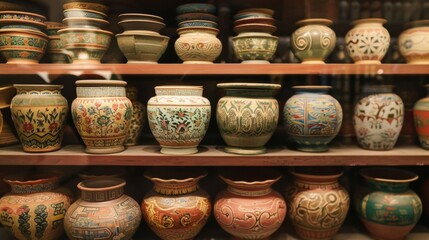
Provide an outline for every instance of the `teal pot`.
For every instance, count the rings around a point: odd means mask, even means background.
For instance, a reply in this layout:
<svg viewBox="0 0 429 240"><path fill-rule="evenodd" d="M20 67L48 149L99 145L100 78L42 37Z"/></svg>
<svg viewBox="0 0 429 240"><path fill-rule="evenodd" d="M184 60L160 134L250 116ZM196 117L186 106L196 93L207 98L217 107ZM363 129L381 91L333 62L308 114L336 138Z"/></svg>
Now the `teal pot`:
<svg viewBox="0 0 429 240"><path fill-rule="evenodd" d="M226 144L225 151L229 153L242 154L246 155L261 154L267 152L264 146L270 139L277 127L279 116L279 106L277 101L273 96L276 90L280 89L281 85L277 84L249 83L219 83L217 88L226 89L226 95L218 101L216 113L217 124L221 135Z"/></svg>
<svg viewBox="0 0 429 240"><path fill-rule="evenodd" d="M327 93L332 88L329 86L296 86L292 88L297 92L286 102L284 109L284 116L287 133L292 141L296 144L296 148L301 151L310 152L321 152L328 151L328 145L338 133L342 123L343 115L341 106L337 100Z"/></svg>
<svg viewBox="0 0 429 240"><path fill-rule="evenodd" d="M405 239L406 235L409 233L419 220L422 213L422 202L416 193L409 188L410 183L418 179L418 175L414 173L401 169L387 168L368 168L360 170L360 175L365 179L366 186L358 189L354 200L357 213L362 222L371 235L376 239L393 240Z"/></svg>
<svg viewBox="0 0 429 240"><path fill-rule="evenodd" d="M232 38L233 44L234 52L237 58L242 61L243 64L249 63L252 64L257 63L268 64L274 55L277 49L278 43L278 37L276 37L266 33L260 33L256 32L248 33L240 35Z"/></svg>

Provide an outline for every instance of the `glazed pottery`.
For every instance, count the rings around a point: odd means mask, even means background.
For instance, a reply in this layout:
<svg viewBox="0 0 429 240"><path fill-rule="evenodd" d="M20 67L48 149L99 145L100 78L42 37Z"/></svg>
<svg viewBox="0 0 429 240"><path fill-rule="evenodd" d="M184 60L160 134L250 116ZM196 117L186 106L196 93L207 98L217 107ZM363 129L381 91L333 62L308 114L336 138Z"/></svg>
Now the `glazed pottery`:
<svg viewBox="0 0 429 240"><path fill-rule="evenodd" d="M360 99L355 106L354 113L353 122L358 143L361 148L372 150L389 150L393 148L400 134L403 125L404 117L404 105L400 97L392 92L394 86L390 85L381 85L377 86L370 86L364 87L364 92L367 96Z"/></svg>
<svg viewBox="0 0 429 240"><path fill-rule="evenodd" d="M359 189L355 196L355 206L359 217L368 231L375 239L392 240L400 240L405 238L418 221L422 213L422 203L416 193L409 188L409 183L418 179L417 175L406 170L389 168L368 168L360 170L360 174L366 182L366 186Z"/></svg>
<svg viewBox="0 0 429 240"><path fill-rule="evenodd" d="M176 41L174 46L176 53L180 59L184 61L183 64L211 64L220 54L222 50L222 42L215 36L218 34L219 30L215 28L205 27L185 27L183 28L179 28L177 31L180 36Z"/></svg>
<svg viewBox="0 0 429 240"><path fill-rule="evenodd" d="M181 14L176 17L176 21L179 23L184 21L199 20L203 20L210 21L218 23L219 21L218 17L212 14L208 13L183 13L185 14Z"/></svg>
<svg viewBox="0 0 429 240"><path fill-rule="evenodd" d="M387 51L389 47L390 41L390 37L389 32L382 25L387 22L385 19L375 18L367 18L353 21L353 28L347 33L345 37L346 47L348 54L353 60L357 64L380 64Z"/></svg>
<svg viewBox="0 0 429 240"><path fill-rule="evenodd" d="M54 36L58 36L58 30L63 29L65 26L64 27L63 23L55 22L45 22L47 26L47 27L44 31L49 37Z"/></svg>
<svg viewBox="0 0 429 240"><path fill-rule="evenodd" d="M133 20L149 20L153 21L164 22L164 20L162 17L154 15L149 14L133 13L126 13L118 15L120 21Z"/></svg>
<svg viewBox="0 0 429 240"><path fill-rule="evenodd" d="M232 38L234 52L237 58L242 61L243 64L249 63L251 64L258 63L267 64L274 55L277 49L278 41L278 37L268 35L264 33L254 33L250 35L239 35Z"/></svg>
<svg viewBox="0 0 429 240"><path fill-rule="evenodd" d="M17 11L0 11L0 25L2 29L7 28L22 28L29 29L37 31L43 30L47 27L45 23L46 19L44 16L37 14L29 12Z"/></svg>
<svg viewBox="0 0 429 240"><path fill-rule="evenodd" d="M238 13L234 15L234 20L238 20L248 18L270 17L272 17L274 13L275 12L271 9L265 8L247 8L249 9L244 9L239 11Z"/></svg>
<svg viewBox="0 0 429 240"><path fill-rule="evenodd" d="M141 205L144 220L157 236L164 240L181 240L194 239L204 226L210 216L211 210L210 196L203 190L199 188L198 182L207 175L206 171L196 168L176 168L153 169L146 172L144 176L154 183L153 189L146 194Z"/></svg>
<svg viewBox="0 0 429 240"><path fill-rule="evenodd" d="M119 178L104 178L100 177L82 181L77 186L81 193L81 197L70 206L65 216L64 223L64 227L68 237L70 240L93 239L115 240L117 239L126 240L130 240L138 228L141 220L141 212L138 203L130 197L124 194L125 181Z"/></svg>
<svg viewBox="0 0 429 240"><path fill-rule="evenodd" d="M218 23L212 21L202 20L191 20L187 21L183 21L177 24L179 28L190 27L207 27L216 28L218 27Z"/></svg>
<svg viewBox="0 0 429 240"><path fill-rule="evenodd" d="M328 94L328 91L332 88L329 86L296 86L292 88L297 92L292 97L288 99L284 107L284 116L287 133L293 142L297 144L296 148L301 151L310 152L319 152L328 151L328 145L338 133L341 127L343 115L341 106L337 100Z"/></svg>
<svg viewBox="0 0 429 240"><path fill-rule="evenodd" d="M82 17L71 17L69 18L64 18L63 21L64 25L68 28L82 28L99 29L103 28L110 23L107 20L94 18Z"/></svg>
<svg viewBox="0 0 429 240"><path fill-rule="evenodd" d="M338 179L343 173L340 169L319 167L317 168L297 168L290 172L294 178L293 184L286 192L286 197L288 208L288 215L294 227L296 232L301 239L332 239L342 225L348 213L350 203L350 199L346 190L339 184Z"/></svg>
<svg viewBox="0 0 429 240"><path fill-rule="evenodd" d="M291 42L291 49L295 56L300 59L302 63L307 64L317 64L324 63L325 59L329 56L334 49L336 44L336 34L331 28L327 27L332 24L332 21L328 19L320 19L316 18L314 19L307 19L299 21L296 24L299 28L292 33Z"/></svg>
<svg viewBox="0 0 429 240"><path fill-rule="evenodd" d="M192 13L208 13L215 14L216 12L216 6L212 4L202 3L187 3L189 4L184 4L180 5L176 8L176 12L177 14Z"/></svg>
<svg viewBox="0 0 429 240"><path fill-rule="evenodd" d="M64 231L63 224L65 214L72 201L71 197L67 195L65 191L58 189L59 177L51 175L38 175L28 176L25 175L21 176L7 176L3 180L11 186L12 191L4 196L0 200L0 221L3 227L11 231L15 238L20 240L37 239L59 239L62 235Z"/></svg>
<svg viewBox="0 0 429 240"><path fill-rule="evenodd" d="M77 97L73 102L71 107L73 120L78 132L86 146L86 152L91 153L112 153L119 152L124 150L124 144L133 114L133 109L131 101L126 96L126 81L110 80L78 80L76 84Z"/></svg>
<svg viewBox="0 0 429 240"><path fill-rule="evenodd" d="M28 29L0 29L0 52L5 59L6 59L8 64L37 64L43 56L47 47L48 43L48 36L40 31L36 31Z"/></svg>
<svg viewBox="0 0 429 240"><path fill-rule="evenodd" d="M103 4L95 2L85 1L80 1L82 2L76 1L73 1L63 4L63 8L64 10L73 9L79 9L96 11L101 12L105 14L108 12L109 8L109 7Z"/></svg>
<svg viewBox="0 0 429 240"><path fill-rule="evenodd" d="M407 63L416 64L429 64L429 40L427 37L429 34L429 20L420 20L418 21L410 22L407 26L407 30L403 31L399 36L398 42L400 54L406 59Z"/></svg>
<svg viewBox="0 0 429 240"><path fill-rule="evenodd" d="M218 101L216 113L217 124L221 135L226 144L225 151L229 153L242 154L261 154L267 152L264 146L272 136L278 124L279 112L279 106L277 101L273 96L276 91L282 86L278 84L250 83L218 83L218 88L226 89L226 95Z"/></svg>
<svg viewBox="0 0 429 240"><path fill-rule="evenodd" d="M133 114L130 121L130 126L125 140L124 145L128 146L132 146L137 144L138 142L138 138L139 138L144 125L146 121L146 108L143 103L142 103L137 100L138 92L136 87L131 86L127 86L126 89L126 95L128 99L132 102L133 110Z"/></svg>
<svg viewBox="0 0 429 240"><path fill-rule="evenodd" d="M429 94L428 96L416 102L413 109L414 123L415 128L419 139L420 145L421 147L425 149L429 149ZM429 91L429 84L424 86L428 89Z"/></svg>
<svg viewBox="0 0 429 240"><path fill-rule="evenodd" d="M107 15L105 13L97 11L86 9L67 9L63 11L63 13L65 18L72 18L76 17L83 18L90 18L103 19L107 19Z"/></svg>
<svg viewBox="0 0 429 240"><path fill-rule="evenodd" d="M68 112L68 105L67 101L61 94L62 85L42 85L20 84L13 85L17 90L17 95L12 99L10 107L13 121L24 151L29 152L47 152L60 149L63 138L63 132Z"/></svg>
<svg viewBox="0 0 429 240"><path fill-rule="evenodd" d="M130 31L147 31L147 33L152 33L150 34L159 33L165 26L166 25L162 22L149 20L124 20L117 23L124 29L125 32Z"/></svg>
<svg viewBox="0 0 429 240"><path fill-rule="evenodd" d="M217 222L222 228L236 239L268 239L276 230L280 228L286 216L286 203L281 195L276 191L271 188L271 185L278 181L282 176L278 173L264 168L250 169L241 169L240 170L222 173L219 177L228 184L227 189L223 190L217 196L214 204L213 213Z"/></svg>
<svg viewBox="0 0 429 240"><path fill-rule="evenodd" d="M70 61L69 57L66 53L65 55L65 50L61 40L59 36L49 36L49 40L47 49L46 53L51 63L69 63Z"/></svg>

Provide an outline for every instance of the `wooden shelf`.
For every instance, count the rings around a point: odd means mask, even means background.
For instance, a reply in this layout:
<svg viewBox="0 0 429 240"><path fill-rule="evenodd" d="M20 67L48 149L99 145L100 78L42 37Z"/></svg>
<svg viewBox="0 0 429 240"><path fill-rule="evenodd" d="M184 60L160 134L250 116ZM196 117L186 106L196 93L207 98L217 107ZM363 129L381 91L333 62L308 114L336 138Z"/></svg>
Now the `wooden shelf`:
<svg viewBox="0 0 429 240"><path fill-rule="evenodd" d="M413 165L422 166L429 165L429 151L420 148L416 146L401 146L389 151L372 151L361 149L356 146L333 146L327 153L309 153L291 150L284 147L270 148L266 154L253 156L233 155L224 152L221 146L201 146L199 154L178 156L172 155L166 155L159 153L159 147L151 145L143 146L133 146L120 153L110 154L88 154L84 152L83 146L77 145L64 146L61 150L48 153L26 153L22 151L21 146L16 145L14 146L0 148L0 165L47 165L80 166L110 165L123 166L352 166L385 165L395 166L402 165Z"/></svg>

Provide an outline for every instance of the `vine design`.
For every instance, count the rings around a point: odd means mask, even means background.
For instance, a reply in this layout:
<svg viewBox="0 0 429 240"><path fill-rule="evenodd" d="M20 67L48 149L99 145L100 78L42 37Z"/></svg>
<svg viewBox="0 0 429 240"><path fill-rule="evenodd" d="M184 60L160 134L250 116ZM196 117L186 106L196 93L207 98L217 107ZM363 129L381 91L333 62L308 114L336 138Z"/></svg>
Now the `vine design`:
<svg viewBox="0 0 429 240"><path fill-rule="evenodd" d="M36 206L35 211L34 209L35 216L34 220L36 224L35 228L36 230L35 235L38 239L42 239L43 237L44 232L48 225L47 219L48 215L47 208L45 205L41 204L41 205Z"/></svg>
<svg viewBox="0 0 429 240"><path fill-rule="evenodd" d="M24 205L17 209L18 221L19 226L18 227L19 230L26 240L31 240L31 234L29 221L31 217L30 213L29 215L30 209L28 206Z"/></svg>

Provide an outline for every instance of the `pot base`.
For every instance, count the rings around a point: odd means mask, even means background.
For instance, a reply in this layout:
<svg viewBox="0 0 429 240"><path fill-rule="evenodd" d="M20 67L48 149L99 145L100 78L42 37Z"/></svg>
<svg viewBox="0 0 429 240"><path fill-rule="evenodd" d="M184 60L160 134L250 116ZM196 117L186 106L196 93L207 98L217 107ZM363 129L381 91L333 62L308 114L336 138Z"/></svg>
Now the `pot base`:
<svg viewBox="0 0 429 240"><path fill-rule="evenodd" d="M270 62L266 60L245 60L240 63L242 64L270 64Z"/></svg>
<svg viewBox="0 0 429 240"><path fill-rule="evenodd" d="M100 60L74 60L73 59L72 64L101 64Z"/></svg>
<svg viewBox="0 0 429 240"><path fill-rule="evenodd" d="M298 145L296 148L297 150L305 152L325 152L329 150L329 149L327 145L315 145L311 146L305 145Z"/></svg>
<svg viewBox="0 0 429 240"><path fill-rule="evenodd" d="M162 146L160 152L164 154L173 155L185 155L194 154L198 152L198 150L196 146L195 147L183 148L173 148Z"/></svg>
<svg viewBox="0 0 429 240"><path fill-rule="evenodd" d="M310 60L306 61L304 61L300 64L325 64L325 62L321 60Z"/></svg>
<svg viewBox="0 0 429 240"><path fill-rule="evenodd" d="M361 219L364 225L372 237L377 240L402 240L406 238L407 233L411 231L414 226L415 225L407 226L393 226L385 225L368 221L363 219Z"/></svg>
<svg viewBox="0 0 429 240"><path fill-rule="evenodd" d="M131 60L132 61L128 60L127 63L128 64L158 64L158 62L150 61L145 61Z"/></svg>
<svg viewBox="0 0 429 240"><path fill-rule="evenodd" d="M12 59L10 60L9 60L5 63L8 64L37 64L40 62L36 61L29 60L19 59Z"/></svg>
<svg viewBox="0 0 429 240"><path fill-rule="evenodd" d="M213 64L213 62L209 61L184 61L183 64Z"/></svg>
<svg viewBox="0 0 429 240"><path fill-rule="evenodd" d="M245 155L255 155L262 154L266 153L266 148L264 147L247 148L235 147L229 146L226 146L224 149L225 152L234 154Z"/></svg>
<svg viewBox="0 0 429 240"><path fill-rule="evenodd" d="M123 146L113 146L115 147L103 148L88 148L88 147L84 150L88 153L99 154L105 154L116 153L121 152L125 150L125 147Z"/></svg>
<svg viewBox="0 0 429 240"><path fill-rule="evenodd" d="M377 60L358 60L360 61L356 61L355 64L381 64L381 61Z"/></svg>

